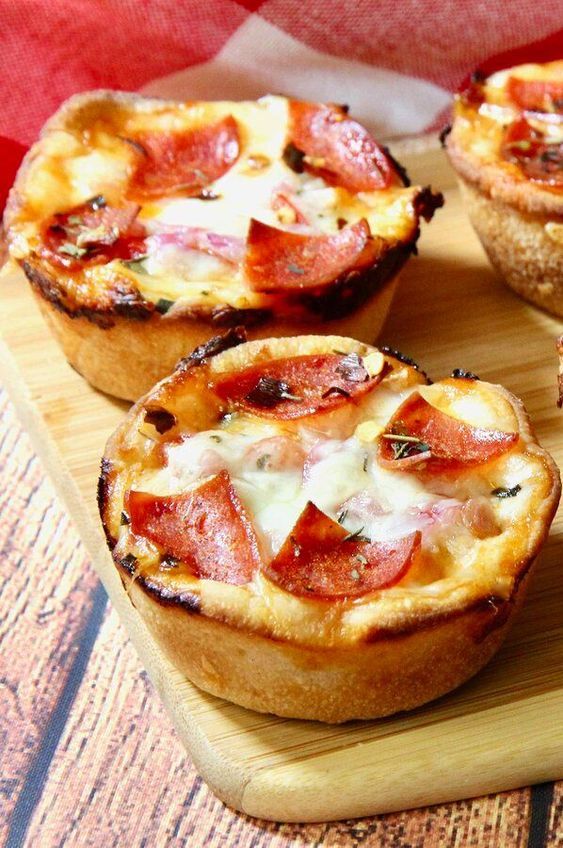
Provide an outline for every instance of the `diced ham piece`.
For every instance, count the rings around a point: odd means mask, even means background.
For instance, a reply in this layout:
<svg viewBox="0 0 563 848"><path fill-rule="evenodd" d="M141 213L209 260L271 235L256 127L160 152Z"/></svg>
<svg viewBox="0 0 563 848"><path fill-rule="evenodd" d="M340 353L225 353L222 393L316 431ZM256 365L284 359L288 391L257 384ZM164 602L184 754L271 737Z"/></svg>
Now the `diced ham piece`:
<svg viewBox="0 0 563 848"><path fill-rule="evenodd" d="M421 533L414 533L406 537L386 542L373 542L353 537L340 525L309 502L301 514L287 539L276 556L263 570L268 578L289 593L302 597L331 600L359 597L397 583L407 572L420 545Z"/></svg>
<svg viewBox="0 0 563 848"><path fill-rule="evenodd" d="M343 187L354 193L382 189L400 181L391 161L364 126L349 117L342 106L292 101L290 105L290 125L289 138L292 145L305 156L300 167L321 177L330 184Z"/></svg>
<svg viewBox="0 0 563 848"><path fill-rule="evenodd" d="M363 219L333 234L304 234L275 228L251 218L248 234L244 268L245 277L254 290L264 292L297 291L318 288L330 284L354 271L360 271L374 264L385 249L385 240L372 237L368 223Z"/></svg>
<svg viewBox="0 0 563 848"><path fill-rule="evenodd" d="M178 193L189 196L197 195L204 188L225 174L238 159L240 146L237 123L231 115L209 125L182 131L140 132L130 140L138 153L137 163L130 185L131 196L154 197Z"/></svg>
<svg viewBox="0 0 563 848"><path fill-rule="evenodd" d="M126 508L130 517L132 533L148 539L160 547L163 553L178 558L189 572L200 578L235 584L248 583L261 562L255 530L225 470L193 490L177 495L157 496L140 491L128 491L126 498Z"/></svg>
<svg viewBox="0 0 563 848"><path fill-rule="evenodd" d="M156 232L150 236L147 242L148 252L151 253L167 246L174 246L181 249L194 250L207 253L228 263L237 266L243 261L245 250L245 244L243 239L235 236L212 233L201 228L166 225L161 224Z"/></svg>

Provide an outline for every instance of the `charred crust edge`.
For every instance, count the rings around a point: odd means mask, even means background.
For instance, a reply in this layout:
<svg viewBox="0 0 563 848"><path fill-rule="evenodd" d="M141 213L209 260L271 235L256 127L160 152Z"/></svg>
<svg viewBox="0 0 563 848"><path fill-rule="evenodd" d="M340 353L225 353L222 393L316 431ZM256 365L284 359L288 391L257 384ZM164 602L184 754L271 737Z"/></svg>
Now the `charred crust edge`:
<svg viewBox="0 0 563 848"><path fill-rule="evenodd" d="M412 184L406 168L393 156L388 146L381 145L381 148L399 176L402 182L404 187L410 187Z"/></svg>
<svg viewBox="0 0 563 848"><path fill-rule="evenodd" d="M136 569L122 559L114 558L118 568L129 576L129 582L124 584L127 592L130 598L129 588L132 581L137 585L148 595L160 605L168 607L179 607L192 614L197 614L201 613L201 601L199 595L193 592L187 591L178 592L167 587L160 585L155 581L136 573Z"/></svg>
<svg viewBox="0 0 563 848"><path fill-rule="evenodd" d="M387 345L384 345L379 348L382 353L395 359L402 363L407 365L413 368L422 375L424 376L428 384L431 384L432 382L428 375L418 364L414 359L398 350Z"/></svg>
<svg viewBox="0 0 563 848"><path fill-rule="evenodd" d="M54 277L30 262L23 260L21 266L27 278L36 292L58 310L72 319L84 318L103 329L109 329L115 325L114 316L122 316L135 320L144 321L150 319L154 312L154 305L144 299L137 289L119 285L111 291L112 303L106 307L71 306L63 287Z"/></svg>
<svg viewBox="0 0 563 848"><path fill-rule="evenodd" d="M175 370L184 371L203 365L211 358L229 349L237 346L247 341L246 329L242 326L238 326L228 330L227 332L213 337L203 344L198 346L187 356L180 359L176 365Z"/></svg>
<svg viewBox="0 0 563 848"><path fill-rule="evenodd" d="M480 377L474 373L470 371L460 368L456 368L451 372L451 377L455 379L465 379L473 381L479 381Z"/></svg>
<svg viewBox="0 0 563 848"><path fill-rule="evenodd" d="M97 485L97 503L101 521L108 546L112 552L117 542L117 541L110 531L106 519L106 509L109 502L111 492L110 491L111 486L110 477L113 471L113 466L110 460L102 457L101 464L101 469Z"/></svg>

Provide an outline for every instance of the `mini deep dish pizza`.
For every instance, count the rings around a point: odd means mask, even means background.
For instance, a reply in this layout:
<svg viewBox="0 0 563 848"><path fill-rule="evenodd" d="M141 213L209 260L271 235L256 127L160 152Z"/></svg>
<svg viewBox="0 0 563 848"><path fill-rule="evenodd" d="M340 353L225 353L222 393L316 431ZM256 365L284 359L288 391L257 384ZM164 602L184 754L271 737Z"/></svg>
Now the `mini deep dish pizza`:
<svg viewBox="0 0 563 848"><path fill-rule="evenodd" d="M419 187L410 187L404 169L340 106L307 103L269 95L256 102L178 103L109 92L95 92L70 99L46 125L39 140L25 160L8 203L6 222L11 254L23 267L45 315L71 364L98 389L134 400L172 369L178 359L225 327L245 325L251 336L294 335L300 332L339 332L373 342L388 311L398 271L416 247L421 216L429 220L443 198Z"/></svg>
<svg viewBox="0 0 563 848"><path fill-rule="evenodd" d="M554 314L563 316L563 60L544 65L526 64L498 72L486 79L476 76L467 90L456 98L453 127L446 144L450 159L460 179L463 198L470 218L493 265L517 293Z"/></svg>
<svg viewBox="0 0 563 848"><path fill-rule="evenodd" d="M521 600L531 567L550 526L559 497L559 477L552 459L536 442L521 403L503 388L482 382L463 371L433 386L409 359L341 337L310 337L244 342L235 330L195 351L175 371L135 405L107 445L99 487L99 506L109 546L130 598L165 653L185 675L204 690L255 710L330 722L381 716L417 706L450 690L475 673L496 651Z"/></svg>

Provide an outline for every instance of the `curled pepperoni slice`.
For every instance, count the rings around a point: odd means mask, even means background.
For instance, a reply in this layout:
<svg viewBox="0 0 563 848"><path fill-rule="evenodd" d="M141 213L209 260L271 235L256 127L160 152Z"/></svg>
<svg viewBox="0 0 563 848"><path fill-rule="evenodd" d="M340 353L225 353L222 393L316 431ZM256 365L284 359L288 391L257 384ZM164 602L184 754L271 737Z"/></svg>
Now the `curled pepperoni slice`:
<svg viewBox="0 0 563 848"><path fill-rule="evenodd" d="M379 440L378 448L380 464L389 468L417 472L421 470L440 471L482 464L498 457L512 448L518 442L519 434L473 427L443 412L426 401L418 392L414 392L396 411Z"/></svg>
<svg viewBox="0 0 563 848"><path fill-rule="evenodd" d="M528 179L557 187L563 186L563 143L551 140L537 129L531 125L523 118L512 123L505 132L501 151L504 158L508 161L518 165Z"/></svg>
<svg viewBox="0 0 563 848"><path fill-rule="evenodd" d="M513 102L522 109L563 113L563 80L546 80L520 79L516 77L509 77L506 87L508 95Z"/></svg>
<svg viewBox="0 0 563 848"><path fill-rule="evenodd" d="M136 220L140 207L134 203L127 203L119 207L107 205L103 196L97 196L86 202L63 213L56 213L44 224L42 244L39 253L51 262L71 270L79 269L84 263L97 264L116 259L131 260L143 255L146 251L144 227Z"/></svg>
<svg viewBox="0 0 563 848"><path fill-rule="evenodd" d="M296 101L290 101L290 149L304 156L285 157L290 166L316 174L332 185L342 186L351 192L370 191L387 188L393 183L401 184L389 158L364 127L349 117L341 106L330 104L319 104Z"/></svg>
<svg viewBox="0 0 563 848"><path fill-rule="evenodd" d="M236 407L256 415L281 419L296 419L319 412L332 410L350 399L355 400L373 389L385 375L387 368L383 360L380 372L371 377L358 354L315 354L275 360L251 366L218 379L212 386L221 399Z"/></svg>
<svg viewBox="0 0 563 848"><path fill-rule="evenodd" d="M148 132L140 133L131 139L138 153L138 163L131 182L131 191L135 196L156 197L175 192L181 192L189 196L197 195L204 188L225 174L238 158L240 146L237 123L231 115L214 124L181 132Z"/></svg>
<svg viewBox="0 0 563 848"><path fill-rule="evenodd" d="M267 577L286 591L298 596L329 600L358 597L377 590L391 586L399 581L407 571L420 544L422 534L418 531L400 539L383 542L371 542L359 534L350 534L340 525L309 502L298 519L289 536L276 556L263 570Z"/></svg>
<svg viewBox="0 0 563 848"><path fill-rule="evenodd" d="M147 538L159 546L165 553L181 560L190 572L200 578L235 584L243 584L249 582L260 561L256 537L251 523L226 471L223 471L190 492L169 496L158 496L138 491L129 491L125 503L130 517L132 532Z"/></svg>
<svg viewBox="0 0 563 848"><path fill-rule="evenodd" d="M362 220L331 235L306 235L275 228L251 218L243 269L246 277L254 290L264 292L306 290L325 286L352 272L373 265L385 244L384 239L372 238L367 220Z"/></svg>

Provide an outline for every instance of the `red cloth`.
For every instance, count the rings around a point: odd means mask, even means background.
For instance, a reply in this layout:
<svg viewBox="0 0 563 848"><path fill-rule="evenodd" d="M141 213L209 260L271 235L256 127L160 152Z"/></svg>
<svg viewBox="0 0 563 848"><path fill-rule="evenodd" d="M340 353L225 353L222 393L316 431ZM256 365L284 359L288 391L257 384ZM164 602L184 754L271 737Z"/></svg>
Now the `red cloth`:
<svg viewBox="0 0 563 848"><path fill-rule="evenodd" d="M519 62L563 57L563 6L560 0L545 0L540 4L524 0L489 0L485 5L467 0L339 0L185 0L40 0L0 0L1 52L0 135L23 144L31 143L50 114L73 92L102 87L133 90L148 87L151 93L208 99L257 96L271 90L309 98L348 102L356 116L371 125L380 137L417 132L437 126L447 110L448 96L477 65L490 70ZM20 150L0 140L0 191L11 183Z"/></svg>

